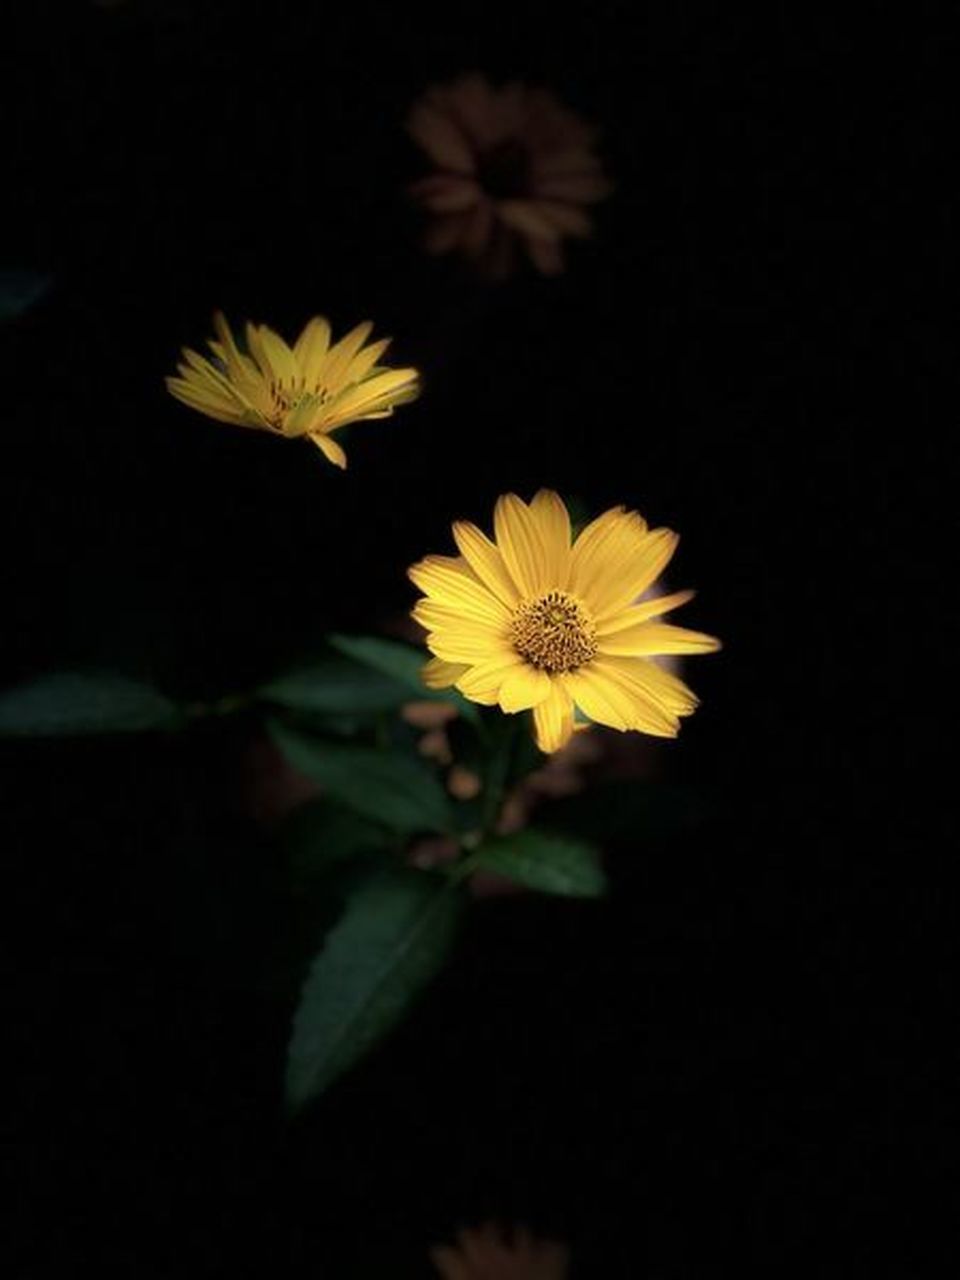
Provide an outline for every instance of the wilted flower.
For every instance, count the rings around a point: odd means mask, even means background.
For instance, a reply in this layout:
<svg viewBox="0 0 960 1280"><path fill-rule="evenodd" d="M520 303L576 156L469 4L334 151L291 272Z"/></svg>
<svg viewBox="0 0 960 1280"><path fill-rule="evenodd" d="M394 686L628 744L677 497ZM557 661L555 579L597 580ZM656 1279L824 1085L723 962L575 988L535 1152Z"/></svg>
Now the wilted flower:
<svg viewBox="0 0 960 1280"><path fill-rule="evenodd" d="M269 327L246 324L246 350L239 348L222 313L214 317L217 338L209 340L212 360L185 348L177 376L165 379L170 392L184 403L216 420L295 438L308 437L336 467L346 467L346 455L331 433L350 422L391 416L395 407L417 397L419 375L414 368L389 369L377 363L391 340L385 339L366 345L373 327L368 321L357 326L332 346L330 325L322 316L310 319L292 348Z"/></svg>
<svg viewBox="0 0 960 1280"><path fill-rule="evenodd" d="M565 1245L556 1241L537 1239L524 1227L517 1228L510 1238L494 1224L487 1224L478 1228L460 1230L455 1246L437 1245L431 1251L431 1257L443 1280L565 1280L568 1274L568 1251Z"/></svg>
<svg viewBox="0 0 960 1280"><path fill-rule="evenodd" d="M676 737L681 717L693 712L698 700L684 683L652 660L661 655L710 652L720 647L716 638L657 620L689 600L693 593L684 591L636 603L660 575L676 549L678 535L664 528L650 530L638 514L617 506L594 520L572 541L569 514L559 495L542 489L529 505L510 493L497 501L494 518L495 542L470 523L457 521L452 528L460 556L428 556L409 570L410 579L425 593L412 615L427 630L426 644L435 656L424 668L424 682L433 689L454 686L469 699L513 713L532 708L537 744L546 753L562 748L574 732L575 707L585 718L622 731L637 730L656 736Z"/></svg>
<svg viewBox="0 0 960 1280"><path fill-rule="evenodd" d="M592 227L585 207L607 196L611 188L593 151L594 132L547 91L512 82L497 89L476 72L430 90L411 108L406 128L436 166L436 172L411 186L411 195L433 216L424 240L428 250L438 254L458 249L493 275L503 275L511 268L517 244L523 245L538 271L554 275L563 269L562 238L590 236Z"/></svg>

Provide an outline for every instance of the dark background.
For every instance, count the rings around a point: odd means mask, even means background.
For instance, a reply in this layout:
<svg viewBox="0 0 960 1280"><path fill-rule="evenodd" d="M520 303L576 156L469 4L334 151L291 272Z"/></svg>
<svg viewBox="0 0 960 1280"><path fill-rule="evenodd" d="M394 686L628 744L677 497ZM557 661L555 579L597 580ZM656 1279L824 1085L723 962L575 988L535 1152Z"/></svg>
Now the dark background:
<svg viewBox="0 0 960 1280"><path fill-rule="evenodd" d="M621 500L683 533L673 579L700 590L684 621L722 636L724 653L689 667L704 706L661 755L667 781L709 798L699 824L610 838L611 900L586 907L527 897L478 907L457 960L410 1022L291 1135L278 1120L284 1025L255 982L270 925L271 845L243 813L237 742L221 729L184 741L4 748L5 893L18 941L11 951L15 1276L44 1277L89 1264L133 1276L424 1275L423 1249L459 1222L496 1213L570 1238L584 1276L856 1275L886 1263L917 1276L926 1227L891 1234L891 1175L905 1171L936 1216L947 1198L948 1129L922 1107L948 1073L934 1033L947 1011L947 950L917 782L941 697L927 676L930 532L913 516L939 471L930 394L907 371L918 353L929 371L946 359L919 282L947 242L946 207L932 201L906 261L893 252L937 118L937 26L884 35L806 12L729 15L719 4L484 5L430 20L405 8L132 0L115 7L38 5L18 13L8 33L5 260L52 276L49 295L0 334L6 440L2 506L8 555L4 681L71 664L115 666L189 698L245 688L332 628L377 628L410 606L405 565L446 545L452 517L488 522L496 494L553 485L596 511ZM403 185L421 171L401 120L424 86L470 68L545 84L597 125L616 194L598 209L595 241L572 249L566 275L487 288L420 252ZM318 311L341 331L367 316L424 375L422 401L350 432L348 473L334 472L313 449L211 423L170 400L162 385L181 344L201 345L216 307L292 334Z"/></svg>

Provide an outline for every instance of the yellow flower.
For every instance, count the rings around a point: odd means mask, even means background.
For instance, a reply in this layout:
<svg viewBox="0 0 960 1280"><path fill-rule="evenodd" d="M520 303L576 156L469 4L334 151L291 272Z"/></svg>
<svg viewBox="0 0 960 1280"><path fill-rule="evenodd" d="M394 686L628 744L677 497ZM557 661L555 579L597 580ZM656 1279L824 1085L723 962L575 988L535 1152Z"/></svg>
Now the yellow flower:
<svg viewBox="0 0 960 1280"><path fill-rule="evenodd" d="M458 1234L456 1246L435 1246L431 1251L431 1258L444 1280L564 1280L568 1273L568 1251L565 1245L555 1241L535 1238L525 1227L519 1227L508 1236L496 1224L490 1223L477 1228L461 1230Z"/></svg>
<svg viewBox="0 0 960 1280"><path fill-rule="evenodd" d="M676 737L680 718L692 712L698 701L685 684L653 661L657 656L709 652L721 647L714 637L658 621L694 595L685 591L637 602L664 570L677 545L678 536L667 528L650 529L639 515L619 506L594 519L572 542L569 514L557 493L542 489L528 505L511 493L496 502L493 542L471 523L457 521L452 528L460 556L428 556L409 570L410 579L425 593L412 615L428 632L426 644L434 656L422 673L429 688L457 687L468 699L513 713L532 708L537 745L548 754L562 748L575 730L575 707L585 718L621 731L636 730L662 737Z"/></svg>
<svg viewBox="0 0 960 1280"><path fill-rule="evenodd" d="M389 369L377 363L391 340L384 339L365 346L373 326L368 322L358 325L332 346L330 324L322 317L311 318L292 347L267 326L246 325L246 350L239 348L222 313L214 316L217 337L208 341L214 358L205 358L186 348L176 376L165 379L170 392L184 403L216 420L296 438L307 437L339 468L347 466L344 451L331 434L352 421L389 417L395 407L417 397L419 373L413 368Z"/></svg>

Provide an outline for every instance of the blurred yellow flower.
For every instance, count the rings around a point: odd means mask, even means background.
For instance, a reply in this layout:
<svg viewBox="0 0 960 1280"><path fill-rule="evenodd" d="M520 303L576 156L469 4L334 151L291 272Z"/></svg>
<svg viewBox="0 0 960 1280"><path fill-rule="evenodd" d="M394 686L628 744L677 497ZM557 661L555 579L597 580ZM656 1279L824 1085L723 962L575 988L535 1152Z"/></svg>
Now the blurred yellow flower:
<svg viewBox="0 0 960 1280"><path fill-rule="evenodd" d="M586 207L607 196L611 187L593 150L594 132L548 91L513 82L496 88L478 73L429 89L410 111L406 124L409 134L427 155L435 171L411 186L411 195L431 216L424 243L432 254L459 250L491 275L501 276L510 271L518 246L523 246L537 270L550 276L563 270L562 240L567 237L588 237L592 229Z"/></svg>
<svg viewBox="0 0 960 1280"><path fill-rule="evenodd" d="M430 1255L443 1280L565 1280L568 1274L568 1251L565 1245L555 1241L536 1239L523 1227L514 1230L510 1239L494 1224L487 1224L478 1228L459 1231L456 1246L434 1246Z"/></svg>
<svg viewBox="0 0 960 1280"><path fill-rule="evenodd" d="M409 570L409 577L424 594L412 615L427 631L426 644L434 656L422 673L429 688L457 687L468 699L513 713L532 708L537 745L548 754L564 746L575 730L575 708L588 719L621 731L634 730L661 737L676 737L680 718L694 711L698 701L684 683L653 661L661 655L704 653L721 647L714 637L658 621L694 595L687 590L636 603L665 569L679 538L667 528L650 529L639 515L619 506L594 519L573 542L568 511L557 493L541 489L529 505L511 493L496 502L493 542L471 523L455 522L453 532L460 556L428 556Z"/></svg>
<svg viewBox="0 0 960 1280"><path fill-rule="evenodd" d="M365 321L331 346L329 321L319 316L309 321L292 347L268 327L247 323L245 351L239 347L222 313L215 314L216 339L209 339L212 359L185 348L177 376L165 379L169 391L185 404L218 421L267 431L292 438L308 437L338 468L347 466L344 452L331 433L350 422L391 416L395 407L414 399L419 392L419 373L413 368L389 369L377 363L391 340L385 339L366 345L373 325Z"/></svg>

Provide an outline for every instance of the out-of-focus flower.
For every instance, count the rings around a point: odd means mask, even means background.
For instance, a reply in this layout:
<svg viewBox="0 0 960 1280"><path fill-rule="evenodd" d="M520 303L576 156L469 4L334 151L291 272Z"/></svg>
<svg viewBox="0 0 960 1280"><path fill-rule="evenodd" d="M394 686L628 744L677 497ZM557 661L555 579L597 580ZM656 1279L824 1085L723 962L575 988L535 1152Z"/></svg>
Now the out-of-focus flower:
<svg viewBox="0 0 960 1280"><path fill-rule="evenodd" d="M567 1247L560 1242L535 1238L526 1228L519 1227L509 1236L493 1223L478 1228L462 1230L458 1233L455 1246L441 1245L433 1247L430 1256L443 1280L566 1280L569 1266Z"/></svg>
<svg viewBox="0 0 960 1280"><path fill-rule="evenodd" d="M433 254L458 250L495 277L510 271L518 244L523 246L537 270L547 275L563 270L562 240L566 237L588 237L593 227L585 208L606 196L611 189L593 149L594 132L550 93L514 82L496 88L475 72L427 91L408 114L406 129L436 167L436 172L411 186L411 196L431 215L424 246Z"/></svg>
<svg viewBox="0 0 960 1280"><path fill-rule="evenodd" d="M469 699L513 713L532 708L537 745L548 754L561 748L575 732L575 707L585 718L621 731L636 730L659 737L676 737L681 718L694 710L698 700L681 680L652 660L661 655L710 652L721 647L714 637L661 622L660 617L688 601L694 593L685 591L635 603L663 571L677 546L678 535L664 528L650 530L638 514L617 506L588 524L573 543L568 511L558 494L542 489L528 505L512 493L498 499L494 516L495 542L470 523L457 521L452 528L460 556L428 556L409 570L409 576L424 595L411 614L427 631L426 644L434 656L422 673L428 688L455 686Z"/></svg>
<svg viewBox="0 0 960 1280"><path fill-rule="evenodd" d="M165 379L169 391L185 404L219 421L312 441L336 467L346 467L346 455L331 433L353 421L390 417L395 407L417 397L419 376L414 368L389 369L378 363L390 340L384 339L367 345L373 324L361 323L332 346L329 321L319 316L309 321L292 347L267 326L246 325L244 350L238 345L222 313L214 318L217 338L209 340L212 359L185 348L177 376Z"/></svg>

